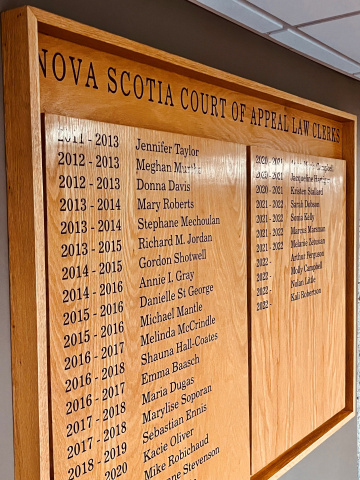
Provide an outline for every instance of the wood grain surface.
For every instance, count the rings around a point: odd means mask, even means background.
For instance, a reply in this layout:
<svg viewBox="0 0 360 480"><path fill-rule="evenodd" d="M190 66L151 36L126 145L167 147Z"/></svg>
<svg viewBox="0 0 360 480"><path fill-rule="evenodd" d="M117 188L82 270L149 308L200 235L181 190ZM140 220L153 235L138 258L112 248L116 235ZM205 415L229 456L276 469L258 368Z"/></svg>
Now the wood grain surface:
<svg viewBox="0 0 360 480"><path fill-rule="evenodd" d="M6 129L7 185L11 315L12 367L14 426L14 447L15 451L14 470L16 479L32 478L42 480L48 480L50 472L49 445L48 398L46 291L45 262L44 221L40 111L40 101L38 67L37 21L33 14L23 11L11 11L3 18L2 27L4 90L5 97L4 106Z"/></svg>
<svg viewBox="0 0 360 480"><path fill-rule="evenodd" d="M345 256L346 281L340 283L321 269L322 283L335 284L337 299L346 285L346 313L343 325L336 324L334 311L329 315L329 327L324 326L326 306L319 313L315 301L318 295L298 301L313 306L306 309L307 334L298 322L295 329L279 324L278 339L268 313L260 313L266 317L266 323L249 322L249 337L243 323L245 309L237 308L246 287L242 277L244 259L237 256L234 265L242 264L231 284L231 306L218 295L220 290L228 298L228 287L222 287L229 252L234 256L230 245L243 239L243 201L236 203L233 197L226 200L238 217L235 230L242 233L235 240L234 231L220 238L227 239L220 258L209 258L210 246L204 245L208 254L203 264L216 269L216 309L211 305L217 319L225 308L225 314L236 310L236 316L230 316L236 337L228 340L230 359L219 356L217 349L225 337L221 334L213 345L195 348L211 353L211 362L206 363L213 366L216 380L220 371L222 395L217 397L220 388L210 391L209 410L199 418L199 434L208 430L208 425L216 425L212 418L218 418L231 423L231 444L218 442L215 431L209 430L209 446L211 437L220 446L220 453L201 465L202 472L215 465L216 479L226 475L219 466L224 451L227 459L242 459L233 470L244 473L243 478L249 478L249 448L258 448L253 457L253 480L277 478L354 416L354 329L356 294L356 117L348 114L28 6L2 14L11 275L12 362L13 362L14 425L15 425L15 480L48 479L54 474L50 470L52 451L49 450L49 433L52 439L50 447L57 448L65 465L74 468L68 475L80 473L79 468L89 468L78 461L79 454L88 462L96 444L92 443L91 451L75 454L74 458L67 458L72 447L74 454L79 448L89 448L89 442L79 445L89 438L82 433L81 441L72 436L62 439L48 426L48 406L50 405L50 418L61 423L62 427L73 424L64 420L64 399L73 395L71 402L84 396L82 392L76 396L74 391L59 397L48 390L47 363L54 348L47 352L46 321L43 168L41 158L40 113L47 113L97 121L88 125L101 125L107 135L112 135L116 123L158 131L156 138L163 138L173 132L171 138L182 138L179 134L204 137L195 141L206 145L205 151L223 157L220 170L231 176L224 166L228 158L245 157L242 148L225 142L262 147L259 154L271 155L275 151L291 153L291 158L303 158L310 155L332 159L343 158L346 163L346 200L342 227L335 221L334 232L345 229L346 255L340 245L339 255ZM77 347L64 348L65 336L75 333L75 337L86 330L85 326L78 330L74 324L61 326L65 330L51 333L57 340L57 356L61 359L58 366L53 360L50 374L56 388L67 388L64 382L72 380L74 386L83 374L92 373L82 366L78 372L61 372L61 360L74 355L66 352ZM134 294L140 303L140 281L148 277L139 273L136 243L141 235L133 229L130 245L133 245L133 253L127 253L129 270L122 269L131 281L124 283L119 299ZM62 299L63 291L87 286L86 279L60 280L61 270L49 271L49 275L55 275L56 287L53 287L53 302L50 302L49 309L63 308L63 314L74 309ZM141 357L141 333L129 343L132 352L126 351L126 381L134 389L134 395L142 395L136 380L146 370L146 365L135 365L129 359L137 354ZM279 412L286 408L290 416L294 414L294 406L304 412L304 397L310 401L309 413L300 427L296 420L288 430ZM59 234L59 223L54 224L51 236L51 211L47 242L54 242L61 247L57 254L61 256L63 245L79 243L73 241L74 234ZM305 370L310 369L309 377L300 372L300 380L310 388L302 390L293 383L296 372L293 367L303 357ZM249 396L247 380L254 395L249 417L252 419L253 442L240 447L249 430L249 420L244 417L246 411L249 416ZM206 281L213 282L214 271L194 270L193 284L201 277ZM89 215L78 212L82 221L112 220L105 211L102 219L99 212ZM273 253L284 276L288 275L288 262L279 252ZM199 195L213 209L212 189L208 194L179 191L179 195ZM252 328L259 341L256 340L257 352L251 354L247 370L247 341L253 345ZM52 178L54 190L49 201L56 202L67 195L59 196L59 178ZM238 198L243 199L244 183L242 166L240 166L241 180L238 187L230 183ZM301 341L294 347L296 355L279 367L280 356L283 363L288 356L284 355L296 342L294 331ZM95 242L95 232L79 234L82 243ZM271 439L267 421L273 421L280 441ZM90 280L94 292L104 284L114 284L108 277L104 282ZM133 446L126 447L131 467L136 464ZM150 201L159 202L159 192L145 191ZM289 348L282 342L280 347L280 331L285 335L289 331ZM324 408L319 406L325 391L328 387L330 396ZM142 178L151 183L154 176L150 171L141 171ZM121 225L129 224L128 212L120 211ZM63 166L67 176L82 176L71 169L71 165ZM249 269L252 272L254 253L248 245ZM105 339L92 338L91 348L101 346ZM276 394L276 402L261 402L265 395ZM303 356L311 336L309 355L314 363L312 368L309 359ZM193 367L206 380L202 362ZM161 280L165 266L150 275ZM344 312L342 301L337 302L340 323ZM93 383L85 386L86 395L95 393ZM158 292L156 286L145 288L153 298ZM333 384L328 385L329 369L334 366ZM78 153L80 145L66 144L66 148ZM101 146L103 154L110 158L112 148ZM156 218L156 212L144 211L144 218ZM104 463L99 468L113 476L121 471L106 470ZM163 339L164 351L170 349L171 339ZM165 253L174 254L172 245L161 247ZM71 128L78 128L83 120L71 120ZM130 324L133 321L124 306L123 316ZM70 265L70 258L58 257L65 267ZM92 309L96 303L93 297L84 300ZM174 465L171 480L182 474ZM233 366L237 360L238 377L232 378ZM340 202L332 206L335 199L327 203L339 213ZM133 205L137 205L137 193L132 185ZM216 209L223 215L223 202L216 202ZM143 308L132 304L139 319ZM203 192L209 183L200 183L197 192ZM216 190L216 198L226 199L222 190ZM139 405L127 405L128 412L135 412ZM69 212L57 212L68 223ZM220 180L211 167L211 175L205 178ZM231 383L237 394L230 388L229 399L237 402L227 402L227 393ZM165 405L160 399L154 401L157 409ZM105 448L96 455L115 453ZM150 365L166 365L166 358ZM293 404L288 399L297 394L298 400ZM251 381L249 373L255 364L256 369ZM101 390L115 385L109 380ZM254 231L247 231L251 245ZM145 476L138 459L137 470ZM106 177L106 169L96 176ZM285 282L277 273L277 283ZM248 455L246 468L242 455ZM185 287L186 280L175 280ZM153 384L160 391L160 380ZM150 469L151 460L142 464ZM61 470L60 462L51 466ZM234 416L231 421L229 412L232 407ZM55 122L67 122L60 116ZM131 173L133 183L138 173ZM215 299L215 292L205 297ZM149 333L156 330L156 326L149 327ZM194 375L194 385L201 385ZM132 215L138 221L134 206ZM311 330L319 320L319 328ZM228 407L223 415L222 404ZM75 190L68 195L75 198ZM239 299L233 292L241 292ZM267 373L274 373L272 381ZM303 287L292 287L295 292ZM341 382L336 392L335 383ZM173 357L167 357L171 366ZM111 448L117 448L112 440Z"/></svg>
<svg viewBox="0 0 360 480"><path fill-rule="evenodd" d="M251 365L252 387L252 472L257 472L339 412L345 407L345 161L292 154L267 149L251 148Z"/></svg>
<svg viewBox="0 0 360 480"><path fill-rule="evenodd" d="M62 117L47 115L45 120L46 156L47 228L53 462L55 480L66 480L72 475L95 479L124 475L128 478L191 478L215 480L224 475L227 479L249 478L249 461L246 280L246 221L245 147L230 143Z"/></svg>
<svg viewBox="0 0 360 480"><path fill-rule="evenodd" d="M323 156L338 158L342 156L342 124L334 119L324 118L305 109L284 106L267 99L260 99L247 91L232 90L147 64L80 45L46 35L39 34L39 74L41 89L41 112L66 115L84 118L139 127L170 130L176 133L189 134L235 142Z"/></svg>

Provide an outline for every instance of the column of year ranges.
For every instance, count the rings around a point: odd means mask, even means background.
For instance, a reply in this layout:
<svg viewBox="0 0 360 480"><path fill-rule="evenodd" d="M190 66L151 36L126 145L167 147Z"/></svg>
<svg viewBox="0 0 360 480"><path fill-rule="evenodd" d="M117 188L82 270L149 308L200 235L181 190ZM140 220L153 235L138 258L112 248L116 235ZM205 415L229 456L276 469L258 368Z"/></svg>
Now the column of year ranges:
<svg viewBox="0 0 360 480"><path fill-rule="evenodd" d="M124 315L123 238L122 233L124 209L123 200L124 180L119 137L111 131L96 131L96 124L88 123L84 129L79 121L48 115L45 120L46 155L47 229L48 252L51 399L54 464L54 480L71 480L79 478L109 480L125 475L128 469L127 458L126 382L125 377L126 324Z"/></svg>
<svg viewBox="0 0 360 480"><path fill-rule="evenodd" d="M252 260L255 266L256 311L263 311L271 307L271 280L276 263L284 248L284 188L283 184L284 176L284 165L283 158L279 156L254 155L251 164L251 200L252 210L251 224L252 238Z"/></svg>

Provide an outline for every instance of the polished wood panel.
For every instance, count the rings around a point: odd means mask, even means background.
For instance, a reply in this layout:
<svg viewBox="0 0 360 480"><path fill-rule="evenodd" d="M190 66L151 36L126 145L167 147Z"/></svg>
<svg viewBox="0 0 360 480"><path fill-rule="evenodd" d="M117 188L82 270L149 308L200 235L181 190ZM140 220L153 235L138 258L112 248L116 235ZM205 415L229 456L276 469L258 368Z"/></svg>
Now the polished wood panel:
<svg viewBox="0 0 360 480"><path fill-rule="evenodd" d="M339 412L345 408L345 167L345 161L252 148L251 155L251 349L252 405L252 463L253 473L257 472Z"/></svg>
<svg viewBox="0 0 360 480"><path fill-rule="evenodd" d="M346 407L347 411L355 412L356 408L356 354L357 348L356 336L356 331L352 326L357 317L357 299L356 290L352 286L357 284L358 280L357 257L353 259L349 252L358 252L358 229L357 196L357 178L358 172L357 161L352 162L352 158L357 159L357 144L350 141L351 138L356 138L357 134L357 123L348 122L344 124L343 135L344 140L343 151L343 158L347 159L346 166L346 253L346 362Z"/></svg>
<svg viewBox="0 0 360 480"><path fill-rule="evenodd" d="M253 94L227 89L126 58L120 57L45 35L39 34L39 71L41 90L41 108L43 112L76 116L81 111L81 117L145 128L153 128L191 135L195 132L200 136L285 150L332 157L341 157L343 144L342 137L342 124L334 119L327 119L306 110L281 105L267 99L260 99Z"/></svg>
<svg viewBox="0 0 360 480"><path fill-rule="evenodd" d="M130 478L186 478L207 479L249 477L248 397L246 287L246 216L245 147L236 144L49 115L45 118L49 312L54 480L67 480L70 472L80 471L92 478L101 478L118 471Z"/></svg>
<svg viewBox="0 0 360 480"><path fill-rule="evenodd" d="M41 148L39 130L40 111L153 129L259 146L293 153L345 159L346 163L346 400L344 409L253 475L254 480L278 477L354 416L354 340L354 323L356 307L356 190L356 117L352 115L274 89L128 40L31 7L25 7L3 14L3 34L6 125L6 138L8 157L9 219L12 308L12 337L14 397L16 479L39 478L48 479L50 459L48 444L49 428L47 418L48 398L47 381L47 344L45 327L43 226ZM29 262L28 250L23 249L23 237L34 246L34 263ZM33 176L35 211L32 201L32 189L30 176L24 188L26 174ZM108 90L116 85L109 77L109 69L118 86L115 94ZM32 132L34 136L18 141L22 132ZM196 108L196 100L205 100L204 114L200 105ZM169 85L174 105L165 96ZM144 95L139 95L140 81L144 81ZM34 228L28 228L28 223L35 215ZM152 102L149 98L150 85L154 85ZM131 90L129 95L123 94L121 86ZM18 215L22 205L25 221ZM187 102L181 103L182 88ZM23 297L24 284L30 293ZM126 72L121 84L121 72ZM24 327L31 335L24 335ZM136 95L134 84L136 78L137 85ZM28 322L22 322L25 314Z"/></svg>
<svg viewBox="0 0 360 480"><path fill-rule="evenodd" d="M4 104L6 131L7 181L11 314L12 365L14 426L14 445L15 455L14 470L16 479L32 478L44 480L49 478L50 471L49 448L47 346L46 308L45 293L46 289L44 247L44 222L41 143L40 128L40 105L37 48L37 23L33 13L22 10L9 12L2 20L3 62L4 90L5 100Z"/></svg>

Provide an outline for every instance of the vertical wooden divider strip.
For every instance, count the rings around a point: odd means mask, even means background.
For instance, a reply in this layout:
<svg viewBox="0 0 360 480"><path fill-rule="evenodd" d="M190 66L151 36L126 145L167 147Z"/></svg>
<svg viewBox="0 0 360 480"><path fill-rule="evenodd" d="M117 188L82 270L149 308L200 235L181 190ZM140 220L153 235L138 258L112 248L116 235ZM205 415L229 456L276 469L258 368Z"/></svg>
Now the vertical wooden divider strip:
<svg viewBox="0 0 360 480"><path fill-rule="evenodd" d="M356 364L353 362L356 357L356 329L357 307L357 288L358 242L357 233L358 217L355 208L357 196L357 181L356 146L357 122L344 123L343 132L343 158L347 161L346 178L346 194L347 198L346 209L346 313L346 391L345 389L346 401L345 408L349 411L355 411L356 407Z"/></svg>
<svg viewBox="0 0 360 480"><path fill-rule="evenodd" d="M252 269L251 258L251 183L251 148L249 145L246 150L246 222L247 254L247 316L248 338L248 388L249 392L248 396L249 410L249 434L250 456L250 474L253 475L252 454L252 427L253 429L252 420L252 356L251 333L251 320L252 310L251 306L252 290L252 280L251 273Z"/></svg>
<svg viewBox="0 0 360 480"><path fill-rule="evenodd" d="M2 17L5 107L7 170L9 246L11 310L14 430L15 464L15 480L42 480L49 479L49 449L48 426L46 300L44 241L44 223L39 85L37 20L27 7L5 13Z"/></svg>

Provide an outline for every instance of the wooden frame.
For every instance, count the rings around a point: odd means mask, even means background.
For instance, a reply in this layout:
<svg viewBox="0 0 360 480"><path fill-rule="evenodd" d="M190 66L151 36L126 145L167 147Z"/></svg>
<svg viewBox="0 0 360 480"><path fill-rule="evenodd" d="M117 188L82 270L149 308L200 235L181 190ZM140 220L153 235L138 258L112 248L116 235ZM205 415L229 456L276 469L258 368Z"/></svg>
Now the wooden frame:
<svg viewBox="0 0 360 480"><path fill-rule="evenodd" d="M343 133L341 156L347 161L346 246L347 272L346 303L346 408L261 471L252 476L253 480L277 479L355 415L355 344L357 248L356 179L356 117L273 89L122 38L31 7L24 7L2 14L3 32L4 84L10 254L12 355L15 458L15 479L51 479L51 456L49 440L47 327L44 225L42 154L40 113L41 106L40 77L38 63L38 48L39 34L48 35L154 67L220 88L256 97L260 102L273 102L287 109L292 109L340 123Z"/></svg>

